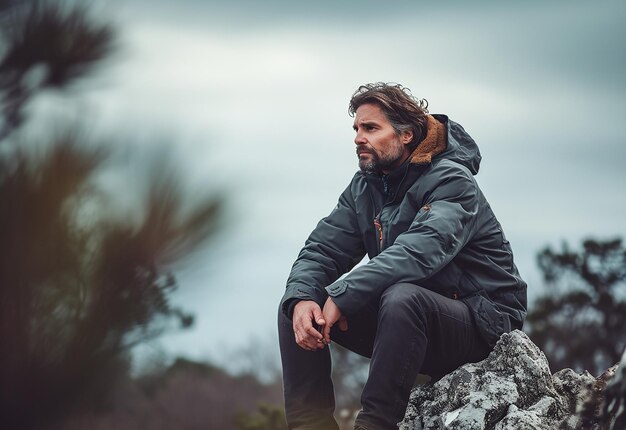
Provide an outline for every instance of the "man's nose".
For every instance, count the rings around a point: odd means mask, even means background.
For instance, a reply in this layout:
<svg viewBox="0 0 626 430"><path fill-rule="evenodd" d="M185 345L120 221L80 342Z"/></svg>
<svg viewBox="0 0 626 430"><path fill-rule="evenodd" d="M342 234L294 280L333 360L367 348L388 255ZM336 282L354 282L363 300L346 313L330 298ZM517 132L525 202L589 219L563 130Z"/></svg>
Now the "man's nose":
<svg viewBox="0 0 626 430"><path fill-rule="evenodd" d="M355 135L354 141L356 145L360 145L366 143L366 140L362 134L357 132L356 137Z"/></svg>

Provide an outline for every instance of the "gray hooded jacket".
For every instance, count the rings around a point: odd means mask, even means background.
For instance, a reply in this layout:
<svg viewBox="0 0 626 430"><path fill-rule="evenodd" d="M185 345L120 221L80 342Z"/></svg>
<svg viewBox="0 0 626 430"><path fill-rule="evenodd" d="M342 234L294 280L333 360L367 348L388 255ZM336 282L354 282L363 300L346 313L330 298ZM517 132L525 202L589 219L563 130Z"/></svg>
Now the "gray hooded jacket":
<svg viewBox="0 0 626 430"><path fill-rule="evenodd" d="M478 171L481 158L477 145L461 126L442 115L428 116L428 133L404 165L384 177L357 172L329 216L321 220L307 240L292 268L281 308L290 318L295 304L301 300L314 300L322 307L329 294L343 314L349 317L373 301L377 303L383 291L390 286L402 282L412 283L464 302L468 305L485 340L493 346L502 333L521 328L526 314L526 283L522 280L514 263L510 245L489 205L473 177ZM370 260L367 264L357 267L343 278L338 279L353 268L367 254Z"/></svg>

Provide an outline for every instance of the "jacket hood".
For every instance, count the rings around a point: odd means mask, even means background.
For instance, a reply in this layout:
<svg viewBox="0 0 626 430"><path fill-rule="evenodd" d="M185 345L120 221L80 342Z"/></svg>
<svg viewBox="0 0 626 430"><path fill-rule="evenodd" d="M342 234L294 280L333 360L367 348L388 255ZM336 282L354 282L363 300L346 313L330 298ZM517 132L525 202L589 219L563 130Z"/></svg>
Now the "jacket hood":
<svg viewBox="0 0 626 430"><path fill-rule="evenodd" d="M435 114L427 116L427 134L414 151L411 156L410 162L416 164L430 164L435 157L442 157L456 162L465 166L475 175L478 173L481 159L480 151L476 143L463 128L460 124L450 120L444 115Z"/></svg>

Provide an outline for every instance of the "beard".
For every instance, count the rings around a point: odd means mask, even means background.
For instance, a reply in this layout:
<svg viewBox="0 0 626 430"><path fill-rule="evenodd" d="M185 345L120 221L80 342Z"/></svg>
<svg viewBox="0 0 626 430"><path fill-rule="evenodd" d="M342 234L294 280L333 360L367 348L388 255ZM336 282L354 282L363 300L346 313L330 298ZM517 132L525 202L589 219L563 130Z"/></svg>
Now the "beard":
<svg viewBox="0 0 626 430"><path fill-rule="evenodd" d="M403 157L403 146L399 142L398 145L394 145L391 149L389 153L383 154L379 154L375 149L368 145L366 148L357 148L357 156L359 156L359 169L366 173L379 175L385 172L388 172L396 168ZM361 158L358 154L365 153L369 154L369 158Z"/></svg>
<svg viewBox="0 0 626 430"><path fill-rule="evenodd" d="M370 152L370 158L364 159L359 158L359 166L360 170L366 173L380 175L382 172L379 155L374 152Z"/></svg>

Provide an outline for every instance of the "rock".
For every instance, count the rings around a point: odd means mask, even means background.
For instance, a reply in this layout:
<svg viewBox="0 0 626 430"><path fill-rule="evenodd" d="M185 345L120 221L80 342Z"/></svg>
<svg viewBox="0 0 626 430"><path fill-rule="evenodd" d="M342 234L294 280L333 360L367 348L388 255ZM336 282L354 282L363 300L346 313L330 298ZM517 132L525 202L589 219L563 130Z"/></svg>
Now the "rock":
<svg viewBox="0 0 626 430"><path fill-rule="evenodd" d="M605 400L606 389L608 383L615 375L619 365L616 364L604 372L597 378L592 386L586 391L586 396L578 410L578 415L581 419L581 427L586 430L609 430L608 424L612 421L613 414L604 413L603 411L606 405Z"/></svg>
<svg viewBox="0 0 626 430"><path fill-rule="evenodd" d="M546 357L523 332L516 330L501 337L491 354L484 361L464 365L436 382L415 388L412 393L404 420L400 424L400 430L451 429L458 430L506 430L575 429L581 423L576 414L577 406L581 404L587 390L596 380L588 371L578 374L568 368L551 375Z"/></svg>
<svg viewBox="0 0 626 430"><path fill-rule="evenodd" d="M605 428L611 430L621 430L626 429L626 349L622 356L613 378L609 381L604 393L604 403L600 417L600 428Z"/></svg>

